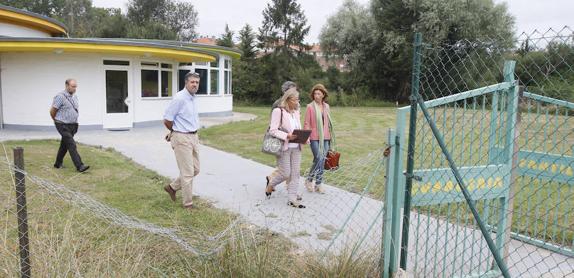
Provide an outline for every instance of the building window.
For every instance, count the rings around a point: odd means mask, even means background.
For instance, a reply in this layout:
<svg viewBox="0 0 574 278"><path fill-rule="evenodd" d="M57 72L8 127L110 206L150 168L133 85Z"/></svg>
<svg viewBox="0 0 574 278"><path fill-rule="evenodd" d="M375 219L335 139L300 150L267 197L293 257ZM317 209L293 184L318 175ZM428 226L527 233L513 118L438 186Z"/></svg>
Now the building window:
<svg viewBox="0 0 574 278"><path fill-rule="evenodd" d="M147 62L142 62L141 65L142 66L141 73L141 95L143 98L160 97L171 97L173 90L173 79L172 66L171 64Z"/></svg>
<svg viewBox="0 0 574 278"><path fill-rule="evenodd" d="M229 59L225 59L224 62L224 94L230 94L232 93L231 80L232 82L231 71L231 60Z"/></svg>
<svg viewBox="0 0 574 278"><path fill-rule="evenodd" d="M210 72L210 94L218 94L219 76L219 70L217 69L211 69Z"/></svg>
<svg viewBox="0 0 574 278"><path fill-rule="evenodd" d="M193 64L194 71L200 75L200 82L197 94L202 95L215 95L219 94L220 69L218 65L219 65L219 59L213 62L197 62ZM186 68L178 70L178 87L181 91L185 86L185 75L191 70ZM191 65L186 63L182 63L178 66L183 67L188 67Z"/></svg>
<svg viewBox="0 0 574 278"><path fill-rule="evenodd" d="M195 71L197 73L200 75L200 82L197 94L207 94L207 87L208 81L207 83L208 77L208 70L206 69L200 68L196 68Z"/></svg>
<svg viewBox="0 0 574 278"><path fill-rule="evenodd" d="M129 61L117 60L103 60L103 64L106 65L124 66L129 66L130 64L130 62Z"/></svg>

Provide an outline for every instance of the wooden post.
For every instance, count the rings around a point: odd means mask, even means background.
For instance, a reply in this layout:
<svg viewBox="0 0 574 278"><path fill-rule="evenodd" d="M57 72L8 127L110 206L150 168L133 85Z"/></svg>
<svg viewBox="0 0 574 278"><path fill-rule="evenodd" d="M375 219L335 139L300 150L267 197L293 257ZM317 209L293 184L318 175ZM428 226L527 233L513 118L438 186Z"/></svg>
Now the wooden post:
<svg viewBox="0 0 574 278"><path fill-rule="evenodd" d="M14 158L14 163L16 167L15 172L16 190L18 226L21 273L21 277L26 278L31 277L31 270L29 250L28 224L25 185L25 175L18 170L24 170L24 156L22 147L13 148Z"/></svg>

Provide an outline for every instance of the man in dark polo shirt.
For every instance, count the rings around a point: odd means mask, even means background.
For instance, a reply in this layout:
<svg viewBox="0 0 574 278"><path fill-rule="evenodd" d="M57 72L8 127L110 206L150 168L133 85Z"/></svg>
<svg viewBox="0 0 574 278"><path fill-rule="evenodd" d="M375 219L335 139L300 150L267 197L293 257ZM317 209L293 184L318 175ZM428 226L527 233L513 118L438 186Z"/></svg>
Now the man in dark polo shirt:
<svg viewBox="0 0 574 278"><path fill-rule="evenodd" d="M65 82L65 90L59 93L54 97L51 109L50 110L50 114L61 137L60 145L54 165L55 168L62 168L64 155L69 151L71 157L77 171L84 172L89 169L89 166L83 164L77 149L76 143L73 137L76 133L78 129L78 123L77 121L79 114L78 110L79 104L78 100L75 94L77 87L77 82L73 79L67 79Z"/></svg>

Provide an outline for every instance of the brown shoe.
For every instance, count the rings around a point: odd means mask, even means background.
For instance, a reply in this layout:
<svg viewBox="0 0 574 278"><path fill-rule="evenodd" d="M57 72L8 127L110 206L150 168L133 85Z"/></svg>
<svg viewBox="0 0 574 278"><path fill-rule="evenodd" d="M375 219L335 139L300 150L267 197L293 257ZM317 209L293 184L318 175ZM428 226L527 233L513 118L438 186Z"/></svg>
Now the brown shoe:
<svg viewBox="0 0 574 278"><path fill-rule="evenodd" d="M165 186L164 185L164 190L169 194L172 201L175 202L176 200L176 192L169 184Z"/></svg>

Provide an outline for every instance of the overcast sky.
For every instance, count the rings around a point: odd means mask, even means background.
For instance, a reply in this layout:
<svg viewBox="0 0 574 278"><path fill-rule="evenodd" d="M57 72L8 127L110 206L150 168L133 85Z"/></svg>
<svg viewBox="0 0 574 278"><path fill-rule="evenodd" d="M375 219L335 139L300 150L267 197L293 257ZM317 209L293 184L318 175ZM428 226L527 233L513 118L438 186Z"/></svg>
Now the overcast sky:
<svg viewBox="0 0 574 278"><path fill-rule="evenodd" d="M199 25L196 30L200 35L217 37L224 32L225 23L236 33L247 23L256 29L262 24L262 12L271 0L182 0L192 3L199 15ZM536 29L545 31L549 28L560 29L566 25L574 29L574 17L572 13L574 9L574 0L493 0L497 3L507 2L510 13L516 17L516 31L529 33ZM327 18L335 13L345 0L299 0L311 27L310 32L306 39L307 44L317 42L321 28L325 23ZM120 7L125 13L127 0L92 0L94 6L103 7ZM369 0L354 0L362 4L369 3Z"/></svg>

